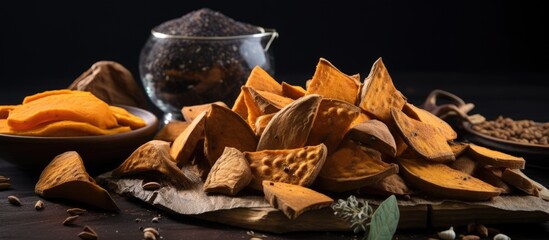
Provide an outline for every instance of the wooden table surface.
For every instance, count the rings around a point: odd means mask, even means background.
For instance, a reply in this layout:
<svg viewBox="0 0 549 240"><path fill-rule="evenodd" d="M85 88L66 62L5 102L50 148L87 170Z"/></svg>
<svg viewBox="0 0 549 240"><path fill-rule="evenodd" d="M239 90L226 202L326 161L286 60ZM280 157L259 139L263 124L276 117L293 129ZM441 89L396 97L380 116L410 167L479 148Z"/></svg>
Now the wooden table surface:
<svg viewBox="0 0 549 240"><path fill-rule="evenodd" d="M98 233L100 239L143 239L142 228L153 227L158 228L163 239L249 239L256 237L263 239L360 239L359 235L348 232L303 232L280 234L252 231L197 219L190 216L170 215L137 200L113 194L113 198L120 208L120 212L112 213L90 208L71 202L42 199L33 192L38 175L17 167L0 158L0 175L10 177L12 184L11 189L0 191L0 240L11 239L80 239L76 236L82 231L83 226L88 225ZM511 81L502 86L492 89L492 87L501 83L501 77L438 75L409 75L403 76L394 74L393 79L395 84L408 98L413 104L420 104L431 89L438 88L452 92L463 98L468 102L475 102L477 109L489 118L501 114L509 116L519 116L540 121L549 121L548 105L549 101L547 84L537 82L547 77L535 76L515 82ZM512 224L491 226L499 229L513 239L549 239L549 222L529 224ZM414 229L398 230L394 239L426 239L442 229L438 228ZM88 210L86 214L77 219L74 226L64 226L62 223L67 216L66 210L73 207L82 207ZM527 167L525 171L527 175L549 187L549 170ZM4 91L0 98L4 104L8 100L19 101L23 93L16 91ZM14 206L8 203L7 198L10 194L16 196L22 201L22 206ZM37 212L34 208L34 203L40 199L45 202L45 209ZM302 78L281 78L278 80L291 82ZM456 227L457 233L464 232L464 227ZM160 217L158 223L151 222L154 217ZM25 89L26 93L32 93L34 89ZM37 89L46 89L41 86L33 86ZM503 79L513 78L513 76L508 76Z"/></svg>

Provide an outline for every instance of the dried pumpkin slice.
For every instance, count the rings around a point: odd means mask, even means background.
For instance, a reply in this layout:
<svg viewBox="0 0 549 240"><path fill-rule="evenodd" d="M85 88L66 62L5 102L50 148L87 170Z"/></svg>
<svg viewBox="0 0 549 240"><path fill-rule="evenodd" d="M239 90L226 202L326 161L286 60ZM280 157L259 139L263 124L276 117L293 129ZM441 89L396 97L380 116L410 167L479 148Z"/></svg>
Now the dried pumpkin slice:
<svg viewBox="0 0 549 240"><path fill-rule="evenodd" d="M128 126L132 129L137 129L146 126L146 124L144 120L139 117L134 115L125 109L117 106L110 105L109 107L113 113L119 125L124 126Z"/></svg>
<svg viewBox="0 0 549 240"><path fill-rule="evenodd" d="M176 164L170 155L170 145L168 142L157 140L152 140L147 142L139 147L119 166L111 172L111 177L123 177L140 174L148 172L157 172L162 174L175 184L180 185L186 188L191 186L194 181L193 176L186 176L176 165Z"/></svg>
<svg viewBox="0 0 549 240"><path fill-rule="evenodd" d="M295 219L302 214L310 210L321 209L319 208L329 207L334 201L333 199L323 194L308 188L302 186L279 182L275 182L266 180L262 182L263 190L266 199L272 207L280 210L290 219Z"/></svg>
<svg viewBox="0 0 549 240"><path fill-rule="evenodd" d="M45 96L21 105L12 110L8 118L8 125L15 130L22 131L29 130L46 123L62 120L67 120L79 122L86 122L98 127L105 129L116 127L118 126L116 118L107 104L90 93L79 91L79 93L67 94L60 94Z"/></svg>
<svg viewBox="0 0 549 240"><path fill-rule="evenodd" d="M398 161L401 168L400 169L406 181L433 196L445 198L472 201L480 201L487 200L500 194L500 190L493 186L458 170L453 169L444 164L427 161L420 159L406 159L400 158Z"/></svg>
<svg viewBox="0 0 549 240"><path fill-rule="evenodd" d="M272 149L290 149L304 147L314 122L322 97L317 94L310 94L296 100L276 113L265 128L259 140L257 147L257 151Z"/></svg>
<svg viewBox="0 0 549 240"><path fill-rule="evenodd" d="M360 108L354 105L344 101L336 99L323 98L320 103L318 109L317 114L305 145L317 145L321 143L325 144L328 150L328 155L335 151L346 133L349 129L351 124L360 112Z"/></svg>
<svg viewBox="0 0 549 240"><path fill-rule="evenodd" d="M254 88L256 90L266 91L281 95L282 93L282 88L280 84L262 68L257 66L252 69L245 85L245 86ZM243 119L247 119L247 114L248 110L244 101L242 90L234 104L232 108L233 111L240 115Z"/></svg>
<svg viewBox="0 0 549 240"><path fill-rule="evenodd" d="M259 116L263 115L277 112L284 107L293 102L293 100L289 98L283 97L279 95L264 91L257 91L253 88L245 86L241 88L243 93L245 103L248 109L248 117L247 119L248 123L254 131L254 124Z"/></svg>
<svg viewBox="0 0 549 240"><path fill-rule="evenodd" d="M191 161L191 158L198 144L204 137L205 126L206 112L202 112L190 123L188 127L179 134L172 143L170 149L170 154L173 160L180 166Z"/></svg>
<svg viewBox="0 0 549 240"><path fill-rule="evenodd" d="M523 157L518 157L498 151L490 149L480 146L474 144L470 144L469 147L468 153L481 163L497 167L505 167L515 169L524 169L525 165L525 161Z"/></svg>
<svg viewBox="0 0 549 240"><path fill-rule="evenodd" d="M394 125L395 125L398 132L408 146L420 155L425 158L432 161L441 162L455 159L454 153L447 142L445 137L437 130L432 126L409 117L400 110L391 107L391 113Z"/></svg>
<svg viewBox="0 0 549 240"><path fill-rule="evenodd" d="M282 96L284 96L295 100L302 97L307 93L305 89L300 86L292 85L283 81L281 84L282 90Z"/></svg>
<svg viewBox="0 0 549 240"><path fill-rule="evenodd" d="M387 176L398 173L398 165L383 162L381 158L381 153L373 149L358 145L352 141L348 140L342 143L338 150L331 154L327 159L315 183L315 188L336 192L340 192L356 190L367 185L374 184Z"/></svg>
<svg viewBox="0 0 549 240"><path fill-rule="evenodd" d="M506 168L502 173L501 177L503 181L530 195L537 196L539 197L539 192L538 188L535 184L535 182L525 175L522 171L518 169L514 169Z"/></svg>
<svg viewBox="0 0 549 240"><path fill-rule="evenodd" d="M262 180L270 180L278 182L282 182L304 186L309 186L313 183L325 162L327 154L327 150L325 144L321 144L316 146L308 146L294 149L274 150L266 150L254 152L243 152L252 170L253 177L249 186L255 190L262 190Z"/></svg>
<svg viewBox="0 0 549 240"><path fill-rule="evenodd" d="M360 142L373 148L389 156L395 157L397 149L396 143L394 138L386 124L378 120L372 119L356 125L351 128L347 133L346 136L350 139Z"/></svg>
<svg viewBox="0 0 549 240"><path fill-rule="evenodd" d="M108 192L97 184L93 178L87 173L83 162L79 154L74 151L68 151L56 156L43 170L35 187L35 193L45 198L51 198L66 199L85 203L95 207L112 211L118 211L118 208Z"/></svg>
<svg viewBox="0 0 549 240"><path fill-rule="evenodd" d="M222 154L226 146L227 147L233 147L241 151L255 151L257 144L257 138L255 134L248 124L236 113L226 108L216 105L212 105L206 116L204 129L205 135L205 143L204 141L205 154L211 167Z"/></svg>
<svg viewBox="0 0 549 240"><path fill-rule="evenodd" d="M270 113L272 114L268 114L260 116L256 119L256 121L254 125L254 130L256 134L258 137L261 136L264 130L268 124L272 119L274 117L275 113Z"/></svg>
<svg viewBox="0 0 549 240"><path fill-rule="evenodd" d="M449 144L450 147L456 158L460 156L461 154L465 153L469 146L469 144L467 143L450 141Z"/></svg>
<svg viewBox="0 0 549 240"><path fill-rule="evenodd" d="M433 126L444 136L445 136L446 140L453 140L457 138L457 134L449 124L435 115L423 109L417 107L410 103L406 103L402 110L407 115L412 118Z"/></svg>
<svg viewBox="0 0 549 240"><path fill-rule="evenodd" d="M360 83L353 78L343 73L327 60L321 57L316 67L316 70L311 81L307 87L307 94L318 94L326 98L332 98L341 100L352 104L356 104Z"/></svg>
<svg viewBox="0 0 549 240"><path fill-rule="evenodd" d="M371 114L380 120L387 124L391 121L391 108L395 108L401 110L407 101L405 97L396 89L390 76L381 58L379 58L373 65L368 77L364 80L361 92L361 98L358 106L365 111Z"/></svg>
<svg viewBox="0 0 549 240"><path fill-rule="evenodd" d="M6 121L3 118L0 124L0 133L5 134L28 136L60 137L85 136L110 135L127 132L131 131L131 128L127 126L123 126L107 129L103 129L95 126L88 123L83 122L65 121L58 121L43 125L38 126L32 129L23 131L18 131L13 129L8 126Z"/></svg>
<svg viewBox="0 0 549 240"><path fill-rule="evenodd" d="M18 105L0 105L0 119L8 119L6 118L10 115L8 114Z"/></svg>
<svg viewBox="0 0 549 240"><path fill-rule="evenodd" d="M211 168L206 180L205 180L203 188L205 192L214 193L221 193L226 195L233 196L249 184L252 179L252 174L247 161L242 152L237 149L229 147L226 147L223 153Z"/></svg>
<svg viewBox="0 0 549 240"><path fill-rule="evenodd" d="M224 107L228 108L228 107L225 103L220 101L216 101L216 102L209 103L197 105L188 106L184 106L181 111L183 117L186 122L192 122L201 112L209 110L211 104L215 104Z"/></svg>
<svg viewBox="0 0 549 240"><path fill-rule="evenodd" d="M172 120L166 124L157 132L153 138L155 140L161 140L169 142L173 142L190 124L190 122L176 120Z"/></svg>

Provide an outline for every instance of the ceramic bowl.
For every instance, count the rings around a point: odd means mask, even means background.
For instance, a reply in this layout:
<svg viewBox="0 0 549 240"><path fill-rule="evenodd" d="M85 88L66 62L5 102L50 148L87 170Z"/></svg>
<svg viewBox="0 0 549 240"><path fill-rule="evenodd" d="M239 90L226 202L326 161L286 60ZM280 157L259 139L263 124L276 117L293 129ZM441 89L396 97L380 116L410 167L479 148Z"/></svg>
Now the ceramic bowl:
<svg viewBox="0 0 549 240"><path fill-rule="evenodd" d="M0 134L0 160L4 160L12 163L31 172L35 171L39 173L54 157L66 151L76 151L80 154L88 172L96 174L111 170L120 164L138 147L142 144L152 139L158 128L158 119L154 114L146 110L134 107L126 106L120 106L135 115L141 118L146 122L146 126L129 132L111 135L93 136L69 137L45 137L23 136Z"/></svg>

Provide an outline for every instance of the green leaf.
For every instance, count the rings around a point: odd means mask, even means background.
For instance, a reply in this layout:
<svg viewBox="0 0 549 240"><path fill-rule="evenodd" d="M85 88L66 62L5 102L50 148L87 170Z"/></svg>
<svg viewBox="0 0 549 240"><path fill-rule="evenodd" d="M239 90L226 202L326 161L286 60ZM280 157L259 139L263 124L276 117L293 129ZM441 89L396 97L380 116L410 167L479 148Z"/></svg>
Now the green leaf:
<svg viewBox="0 0 549 240"><path fill-rule="evenodd" d="M392 195L383 201L375 211L372 216L370 224L370 228L367 239L370 240L391 240L397 228L398 223L400 215L398 205L395 197L396 196Z"/></svg>

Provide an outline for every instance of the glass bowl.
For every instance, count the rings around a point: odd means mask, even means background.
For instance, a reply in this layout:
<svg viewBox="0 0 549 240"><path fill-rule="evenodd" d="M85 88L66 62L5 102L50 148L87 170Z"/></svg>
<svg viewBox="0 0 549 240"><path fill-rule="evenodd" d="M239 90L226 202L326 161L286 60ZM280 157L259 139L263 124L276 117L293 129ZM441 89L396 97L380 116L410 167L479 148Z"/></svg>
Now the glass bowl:
<svg viewBox="0 0 549 240"><path fill-rule="evenodd" d="M181 110L183 106L202 104L217 101L222 101L231 107L240 91L241 86L245 83L252 69L258 65L272 75L274 74L274 60L271 50L271 45L279 34L273 29L267 29L259 28L259 33L247 35L215 37L202 37L173 35L160 32L153 28L150 36L141 52L139 60L139 71L142 82L148 96L155 105L164 113L163 122L166 123L172 120L182 120Z"/></svg>

